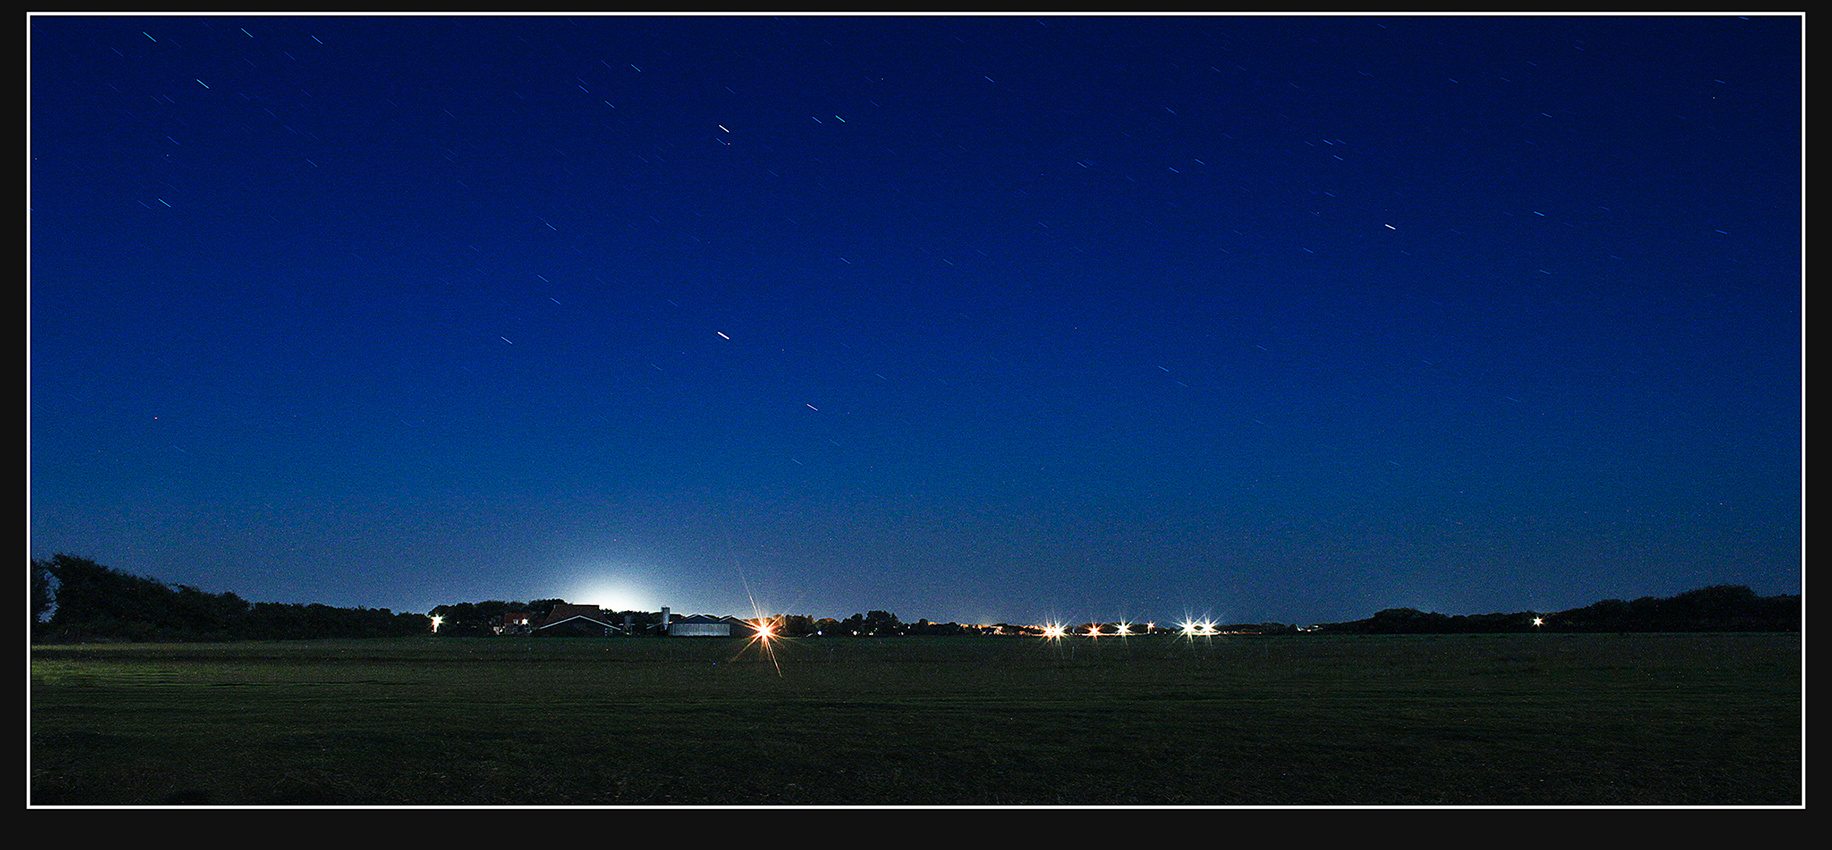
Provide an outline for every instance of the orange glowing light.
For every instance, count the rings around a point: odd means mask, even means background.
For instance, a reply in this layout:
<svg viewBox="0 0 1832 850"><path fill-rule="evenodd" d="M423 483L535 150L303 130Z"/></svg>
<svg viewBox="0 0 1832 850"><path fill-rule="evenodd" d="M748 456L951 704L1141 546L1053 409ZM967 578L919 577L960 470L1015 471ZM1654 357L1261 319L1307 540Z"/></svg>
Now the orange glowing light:
<svg viewBox="0 0 1832 850"><path fill-rule="evenodd" d="M782 675L781 667L775 651L775 642L785 639L781 633L782 624L779 618L759 616L753 620L744 621L750 628L752 633L740 650L740 654L751 646L758 646L776 670L778 677Z"/></svg>

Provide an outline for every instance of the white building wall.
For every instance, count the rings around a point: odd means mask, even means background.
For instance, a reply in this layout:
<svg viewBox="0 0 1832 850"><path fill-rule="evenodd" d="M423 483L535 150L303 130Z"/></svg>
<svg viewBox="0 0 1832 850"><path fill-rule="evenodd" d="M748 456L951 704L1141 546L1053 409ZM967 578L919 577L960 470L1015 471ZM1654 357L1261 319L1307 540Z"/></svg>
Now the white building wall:
<svg viewBox="0 0 1832 850"><path fill-rule="evenodd" d="M731 633L729 624L721 623L693 623L675 622L670 627L670 634L674 636L715 636L728 637Z"/></svg>

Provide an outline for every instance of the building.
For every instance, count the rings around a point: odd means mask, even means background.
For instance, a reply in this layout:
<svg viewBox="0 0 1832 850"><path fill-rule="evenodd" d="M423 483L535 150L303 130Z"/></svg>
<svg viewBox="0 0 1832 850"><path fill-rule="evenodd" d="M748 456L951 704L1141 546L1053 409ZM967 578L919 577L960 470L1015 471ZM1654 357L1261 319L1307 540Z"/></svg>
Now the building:
<svg viewBox="0 0 1832 850"><path fill-rule="evenodd" d="M613 625L597 606L562 603L557 605L534 631L535 635L552 636L580 636L601 637L610 636L621 631L617 626Z"/></svg>
<svg viewBox="0 0 1832 850"><path fill-rule="evenodd" d="M667 622L667 634L671 636L703 636L730 637L734 632L731 618L700 614L695 614L684 617L672 618Z"/></svg>

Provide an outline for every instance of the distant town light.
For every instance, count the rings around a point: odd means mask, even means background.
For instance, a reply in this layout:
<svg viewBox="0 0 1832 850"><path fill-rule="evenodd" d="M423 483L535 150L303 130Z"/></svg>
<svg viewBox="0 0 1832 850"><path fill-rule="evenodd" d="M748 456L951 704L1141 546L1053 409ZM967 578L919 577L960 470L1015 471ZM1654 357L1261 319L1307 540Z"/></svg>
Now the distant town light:
<svg viewBox="0 0 1832 850"><path fill-rule="evenodd" d="M1200 636L1211 636L1218 633L1215 624L1208 620L1193 620L1184 622L1179 625L1181 635L1187 637Z"/></svg>

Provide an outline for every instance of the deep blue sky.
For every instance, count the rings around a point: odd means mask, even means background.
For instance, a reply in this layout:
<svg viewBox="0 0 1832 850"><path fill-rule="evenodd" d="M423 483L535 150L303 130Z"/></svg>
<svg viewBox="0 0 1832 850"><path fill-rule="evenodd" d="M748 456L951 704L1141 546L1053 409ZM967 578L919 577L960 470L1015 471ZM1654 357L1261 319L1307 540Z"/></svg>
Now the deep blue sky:
<svg viewBox="0 0 1832 850"><path fill-rule="evenodd" d="M1801 17L151 17L35 16L30 23L30 553L78 553L120 570L251 599L423 611L444 602L551 597L652 610L848 614L876 608L939 621L1140 620L1339 621L1402 605L1447 613L1552 610L1733 582L1766 594L1801 592Z"/></svg>

